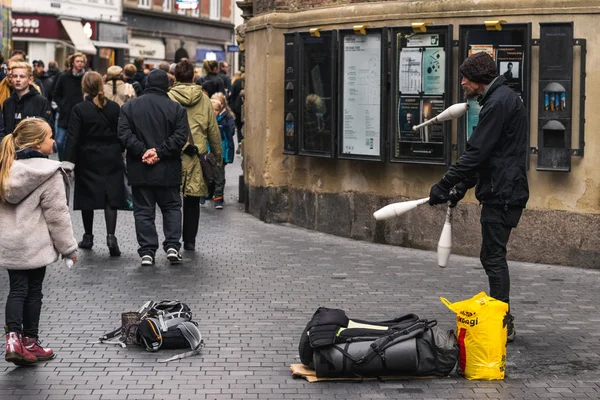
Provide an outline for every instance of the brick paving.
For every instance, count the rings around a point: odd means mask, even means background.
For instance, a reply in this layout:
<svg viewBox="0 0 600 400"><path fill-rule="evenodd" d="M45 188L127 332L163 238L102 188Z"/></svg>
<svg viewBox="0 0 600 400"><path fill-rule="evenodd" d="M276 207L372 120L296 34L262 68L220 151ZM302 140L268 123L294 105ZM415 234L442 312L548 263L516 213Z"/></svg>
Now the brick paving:
<svg viewBox="0 0 600 400"><path fill-rule="evenodd" d="M455 302L487 289L487 279L477 259L453 256L448 269L437 268L435 253L350 240L286 225L265 224L245 213L236 202L238 165L229 168L225 210L214 210L211 202L201 211L201 225L196 252L185 252L183 265L169 266L163 251L158 253L156 266L147 269L139 266L132 213L120 212L117 233L124 256L110 259L104 241L102 213L96 212L96 245L92 251L82 253L73 271L58 263L48 269L41 326L42 340L59 354L55 360L29 368L18 368L6 363L0 365L0 400L41 399L162 399L477 399L600 398L600 313L596 305L600 271L511 262L513 311L516 317L517 339L508 347L507 378L502 381L468 381L454 374L450 378L421 380L310 383L290 376L289 365L298 361L297 346L302 329L318 306L341 307L353 318L382 319L413 312L426 319L437 319L442 329L454 328L454 315L438 300L441 295ZM177 351L147 352L141 349L92 344L100 335L120 325L120 312L137 309L145 300L175 297L191 305L207 345L199 356L162 365L156 361ZM80 238L83 232L79 213L73 213L76 237ZM0 281L0 298L5 299L8 283L6 278Z"/></svg>

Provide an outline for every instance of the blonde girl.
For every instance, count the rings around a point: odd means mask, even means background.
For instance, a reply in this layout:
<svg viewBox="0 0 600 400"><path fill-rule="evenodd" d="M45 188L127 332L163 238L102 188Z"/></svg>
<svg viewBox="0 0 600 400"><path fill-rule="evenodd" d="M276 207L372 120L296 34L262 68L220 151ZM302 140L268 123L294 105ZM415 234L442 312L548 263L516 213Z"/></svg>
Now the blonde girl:
<svg viewBox="0 0 600 400"><path fill-rule="evenodd" d="M233 162L234 154L234 147L233 136L235 127L233 113L228 109L226 101L222 93L216 93L211 100L215 117L218 125L221 136L223 162L220 170L219 175L215 181L214 188L214 204L216 209L222 209L224 204L225 171L226 164Z"/></svg>
<svg viewBox="0 0 600 400"><path fill-rule="evenodd" d="M12 133L4 137L0 146L0 238L0 267L8 270L10 286L6 307L6 348L5 359L17 365L26 365L55 358L52 349L42 347L38 339L40 315L42 303L42 287L47 266L58 260L60 256L77 261L77 245L73 234L64 185L65 176L60 163L47 158L53 151L52 130L46 121L40 118L29 118L20 122Z"/></svg>

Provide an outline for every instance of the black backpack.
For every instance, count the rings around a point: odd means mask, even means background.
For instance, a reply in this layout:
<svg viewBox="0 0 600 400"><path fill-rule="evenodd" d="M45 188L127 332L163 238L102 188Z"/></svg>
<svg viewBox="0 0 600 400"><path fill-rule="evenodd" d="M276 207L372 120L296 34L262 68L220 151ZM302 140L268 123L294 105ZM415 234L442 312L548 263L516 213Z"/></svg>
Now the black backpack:
<svg viewBox="0 0 600 400"><path fill-rule="evenodd" d="M192 320L192 313L188 305L177 300L164 300L157 303L149 301L137 312L127 312L122 314L122 326L115 330L104 335L100 338L100 343L111 343L118 344L124 347L128 344L135 344L144 347L147 351L154 352L160 349L179 349L188 348L192 350L158 362L166 362L189 357L198 354L204 345L197 323ZM115 341L109 341L119 335L119 339Z"/></svg>

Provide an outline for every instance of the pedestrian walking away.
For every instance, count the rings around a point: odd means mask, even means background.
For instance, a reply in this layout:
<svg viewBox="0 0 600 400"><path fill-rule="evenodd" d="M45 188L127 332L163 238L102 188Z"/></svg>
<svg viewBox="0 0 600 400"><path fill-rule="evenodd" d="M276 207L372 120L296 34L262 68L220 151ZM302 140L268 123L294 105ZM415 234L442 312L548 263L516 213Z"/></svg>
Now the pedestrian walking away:
<svg viewBox="0 0 600 400"><path fill-rule="evenodd" d="M108 68L106 75L106 82L104 85L104 93L107 99L115 102L121 106L131 99L136 97L135 89L133 88L132 84L126 83L123 76L123 69L119 66L112 66Z"/></svg>
<svg viewBox="0 0 600 400"><path fill-rule="evenodd" d="M33 71L31 66L24 62L16 62L11 64L10 72L13 89L12 95L3 103L3 119L6 133L11 133L22 119L34 117L40 117L46 120L53 127L52 109L47 99L42 96L32 84L33 80Z"/></svg>
<svg viewBox="0 0 600 400"><path fill-rule="evenodd" d="M73 208L81 211L85 234L78 246L83 249L91 249L94 244L93 226L94 210L104 210L107 235L107 245L111 256L120 256L121 253L115 235L117 219L117 210L125 208L126 202L124 183L124 168L122 154L122 146L117 133L120 108L118 104L107 99L103 91L102 77L97 72L89 71L83 77L82 84L85 101L78 104L72 109L63 159L74 164L75 178L74 201Z"/></svg>
<svg viewBox="0 0 600 400"><path fill-rule="evenodd" d="M206 75L200 78L196 81L196 84L201 85L206 94L210 97L215 93L219 92L224 93L225 91L225 86L223 81L219 73L219 66L218 61L214 60L204 60L203 64L203 68Z"/></svg>
<svg viewBox="0 0 600 400"><path fill-rule="evenodd" d="M449 202L454 205L464 197L467 190L476 185L476 197L482 205L481 214L482 240L480 259L488 277L491 297L510 304L510 281L508 265L506 259L506 248L512 228L516 227L529 197L527 176L528 126L529 122L523 101L506 83L506 78L498 75L495 61L486 53L476 53L465 60L459 68L462 78L461 84L466 98L477 98L481 108L478 124L467 143L466 149L454 165L450 167L440 181L431 187L429 204L433 205ZM508 341L513 341L515 334L514 319L509 310L508 321Z"/></svg>
<svg viewBox="0 0 600 400"><path fill-rule="evenodd" d="M82 86L82 79L85 72L84 68L87 63L87 59L85 55L81 53L74 53L68 59L68 63L69 69L58 77L52 96L59 108L59 113L58 128L56 134L56 143L58 151L59 159L62 159L69 123L72 108L77 104L83 101Z"/></svg>
<svg viewBox="0 0 600 400"><path fill-rule="evenodd" d="M39 325L43 294L42 289L47 265L54 263L61 256L77 262L77 245L73 234L64 185L65 177L60 163L47 158L53 151L54 142L50 125L42 118L29 118L18 124L13 133L3 137L0 149L0 226L0 267L8 270L10 288L6 305L6 347L5 360L18 365L26 365L53 359L55 355L51 348L43 348L39 339Z"/></svg>
<svg viewBox="0 0 600 400"><path fill-rule="evenodd" d="M230 108L227 105L226 96L222 93L215 93L212 98L213 109L219 128L221 140L222 156L222 163L219 169L219 174L215 180L214 197L214 205L216 209L223 209L224 203L224 190L226 182L225 175L225 168L227 164L233 162L234 154L234 141L233 137L235 128L234 115Z"/></svg>
<svg viewBox="0 0 600 400"><path fill-rule="evenodd" d="M183 106L186 110L191 133L181 155L182 161L182 179L181 192L183 196L183 225L182 229L184 246L184 250L194 250L198 229L200 213L200 199L207 197L208 190L207 183L204 179L198 155L208 152L208 145L218 161L221 156L221 144L220 135L210 99L204 94L201 87L193 83L194 73L193 64L186 60L178 62L175 71L176 85L169 91L169 97Z"/></svg>
<svg viewBox="0 0 600 400"><path fill-rule="evenodd" d="M136 234L139 246L138 253L142 259L142 266L154 265L156 251L158 247L158 237L155 224L155 210L157 203L163 215L163 227L165 238L163 246L170 263L179 263L182 258L179 252L182 226L180 189L182 170L181 151L186 142L190 130L185 109L167 96L169 81L166 73L161 70L154 70L149 74L147 85L143 95L126 103L122 108L118 128L119 137L127 152L128 179L132 189Z"/></svg>

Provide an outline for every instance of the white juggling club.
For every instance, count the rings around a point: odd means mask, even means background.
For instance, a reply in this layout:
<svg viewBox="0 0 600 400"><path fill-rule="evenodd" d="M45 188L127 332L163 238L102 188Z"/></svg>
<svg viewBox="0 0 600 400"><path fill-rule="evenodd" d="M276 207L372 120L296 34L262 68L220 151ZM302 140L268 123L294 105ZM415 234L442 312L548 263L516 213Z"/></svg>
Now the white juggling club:
<svg viewBox="0 0 600 400"><path fill-rule="evenodd" d="M459 118L466 113L470 106L466 103L458 103L453 105L452 105L443 111L435 117L415 126L413 126L413 130L416 131L426 126L436 123Z"/></svg>
<svg viewBox="0 0 600 400"><path fill-rule="evenodd" d="M445 222L438 242L437 253L438 259L438 263L439 267L444 268L447 266L450 257L452 244L452 216L453 206L452 208L448 202L448 207Z"/></svg>
<svg viewBox="0 0 600 400"><path fill-rule="evenodd" d="M373 215L377 220L383 220L399 216L429 201L429 197L421 199L395 203L386 206L376 211Z"/></svg>

